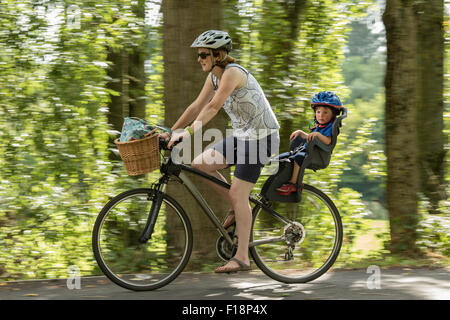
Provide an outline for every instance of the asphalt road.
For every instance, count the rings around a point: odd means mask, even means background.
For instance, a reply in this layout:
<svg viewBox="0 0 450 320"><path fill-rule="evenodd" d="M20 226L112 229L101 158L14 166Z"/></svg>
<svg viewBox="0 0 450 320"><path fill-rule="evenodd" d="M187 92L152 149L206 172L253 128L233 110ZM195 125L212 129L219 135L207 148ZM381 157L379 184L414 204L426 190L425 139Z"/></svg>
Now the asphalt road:
<svg viewBox="0 0 450 320"><path fill-rule="evenodd" d="M244 272L230 275L209 273L183 273L170 284L158 290L146 292L133 292L117 286L104 277L84 277L80 279L79 288L68 289L67 279L8 282L0 282L0 300L187 300L240 300L244 301L255 300L388 300L450 300L450 268L427 269L405 268L397 269L381 269L337 270L330 271L318 279L306 284L283 284L271 279L260 271ZM76 283L69 280L69 287L73 287Z"/></svg>

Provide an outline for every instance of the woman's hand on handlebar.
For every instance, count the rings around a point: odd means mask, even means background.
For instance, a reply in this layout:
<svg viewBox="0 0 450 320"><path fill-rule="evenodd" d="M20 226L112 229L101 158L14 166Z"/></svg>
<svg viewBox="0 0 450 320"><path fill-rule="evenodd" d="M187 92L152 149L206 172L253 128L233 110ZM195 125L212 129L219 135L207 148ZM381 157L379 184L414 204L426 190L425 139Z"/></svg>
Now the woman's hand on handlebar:
<svg viewBox="0 0 450 320"><path fill-rule="evenodd" d="M168 146L169 140L171 136L172 135L168 132L164 132L159 135L159 145L160 149L165 150L169 150Z"/></svg>
<svg viewBox="0 0 450 320"><path fill-rule="evenodd" d="M169 142L168 147L170 149L171 149L173 145L184 140L189 138L190 137L190 133L186 130L177 130L175 133L174 131Z"/></svg>
<svg viewBox="0 0 450 320"><path fill-rule="evenodd" d="M161 133L159 136L160 139L166 140L166 141L170 139L171 136L169 132L163 132L165 133Z"/></svg>

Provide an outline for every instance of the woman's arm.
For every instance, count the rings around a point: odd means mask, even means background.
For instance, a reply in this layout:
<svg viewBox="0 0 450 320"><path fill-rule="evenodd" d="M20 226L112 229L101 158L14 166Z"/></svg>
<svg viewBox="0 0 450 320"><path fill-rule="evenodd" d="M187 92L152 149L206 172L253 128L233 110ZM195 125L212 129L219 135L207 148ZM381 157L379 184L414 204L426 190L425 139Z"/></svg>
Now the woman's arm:
<svg viewBox="0 0 450 320"><path fill-rule="evenodd" d="M190 128L193 132L200 129L214 117L222 107L226 100L235 89L241 87L247 78L245 73L236 68L231 68L224 71L219 87L213 98L202 107L200 101L198 105L201 107L196 107L195 110L199 110L198 114ZM173 135L168 145L169 149L177 141L189 137L190 133L186 130L173 133ZM174 126L175 129L181 128L183 123L189 123L187 120L191 118L196 113L192 111L187 114L187 110ZM209 85L206 82L205 85Z"/></svg>
<svg viewBox="0 0 450 320"><path fill-rule="evenodd" d="M211 79L211 74L209 74L206 79L202 89L198 97L188 106L184 112L172 127L172 131L177 130L175 129L185 128L188 124L192 123L194 119L196 119L201 111L207 104L212 98L214 94L214 90Z"/></svg>

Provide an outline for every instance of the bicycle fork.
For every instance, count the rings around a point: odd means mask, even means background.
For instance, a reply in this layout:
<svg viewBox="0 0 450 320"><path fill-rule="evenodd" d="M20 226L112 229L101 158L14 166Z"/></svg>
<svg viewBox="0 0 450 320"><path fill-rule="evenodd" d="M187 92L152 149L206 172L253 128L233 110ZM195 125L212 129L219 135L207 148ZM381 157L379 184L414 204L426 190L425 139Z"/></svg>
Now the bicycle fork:
<svg viewBox="0 0 450 320"><path fill-rule="evenodd" d="M138 240L142 244L146 243L147 241L151 239L154 228L161 206L163 199L163 192L161 191L167 182L162 179L155 185L154 193L148 195L148 200L152 200L152 204L149 213L146 224L142 233Z"/></svg>

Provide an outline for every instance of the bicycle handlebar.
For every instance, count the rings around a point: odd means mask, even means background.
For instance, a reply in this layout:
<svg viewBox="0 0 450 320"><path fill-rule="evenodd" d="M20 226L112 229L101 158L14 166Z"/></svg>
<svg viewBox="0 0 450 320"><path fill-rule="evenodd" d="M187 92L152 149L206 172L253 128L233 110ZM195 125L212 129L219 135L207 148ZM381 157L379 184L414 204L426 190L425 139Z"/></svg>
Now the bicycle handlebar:
<svg viewBox="0 0 450 320"><path fill-rule="evenodd" d="M175 146L182 142L182 139L181 139L177 141L173 144L172 148L168 148L168 144L170 140L166 140L162 138L159 138L159 148L163 150L167 150L171 151Z"/></svg>
<svg viewBox="0 0 450 320"><path fill-rule="evenodd" d="M164 138L159 138L159 148L163 150L169 150L167 146L168 146L168 144L169 140L165 140Z"/></svg>

